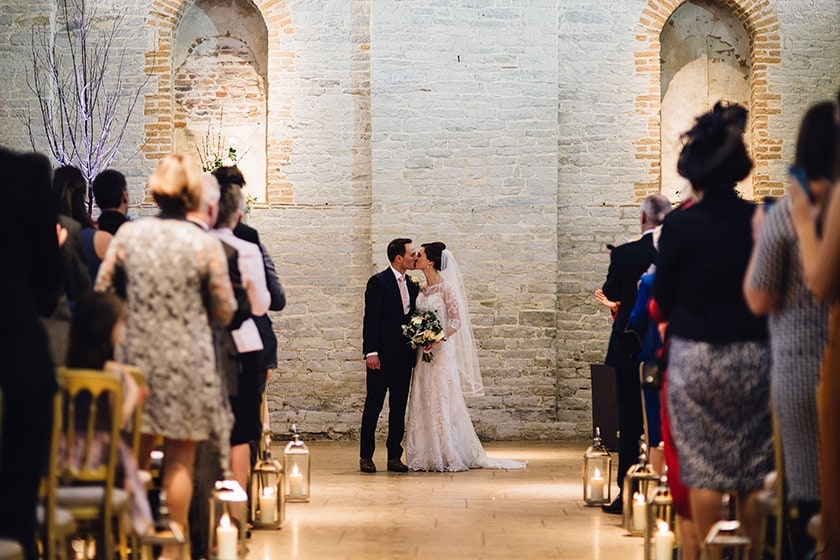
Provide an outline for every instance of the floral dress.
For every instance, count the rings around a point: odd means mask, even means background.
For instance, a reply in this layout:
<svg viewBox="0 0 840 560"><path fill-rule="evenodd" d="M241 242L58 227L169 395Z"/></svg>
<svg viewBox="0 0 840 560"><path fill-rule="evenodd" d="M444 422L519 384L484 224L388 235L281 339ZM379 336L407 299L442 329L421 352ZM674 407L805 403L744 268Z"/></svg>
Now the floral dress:
<svg viewBox="0 0 840 560"><path fill-rule="evenodd" d="M124 224L113 238L100 268L96 283L97 291L113 290L126 300L127 316L124 342L117 350L117 361L138 367L146 373L149 393L143 411L141 433L187 440L201 440L225 436L230 430L231 418L224 404L220 378L216 370L211 323L223 325L229 321L236 306L228 274L225 253L219 241L186 220L171 218L147 218Z"/></svg>

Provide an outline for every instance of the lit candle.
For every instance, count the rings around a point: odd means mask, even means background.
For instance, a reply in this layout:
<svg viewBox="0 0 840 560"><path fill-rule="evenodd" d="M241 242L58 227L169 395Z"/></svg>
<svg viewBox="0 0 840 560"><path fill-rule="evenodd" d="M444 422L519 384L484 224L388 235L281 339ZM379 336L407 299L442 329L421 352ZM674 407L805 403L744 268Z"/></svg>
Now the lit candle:
<svg viewBox="0 0 840 560"><path fill-rule="evenodd" d="M225 513L221 518L219 525L216 530L216 538L218 546L218 551L217 556L218 560L237 560L238 530L235 526L233 526L227 513Z"/></svg>
<svg viewBox="0 0 840 560"><path fill-rule="evenodd" d="M303 475L299 471L298 465L294 465L291 473L289 477L290 489L289 495L295 497L303 497L304 495Z"/></svg>
<svg viewBox="0 0 840 560"><path fill-rule="evenodd" d="M646 510L645 497L643 493L637 492L633 495L632 514L632 525L634 531L644 531L646 524Z"/></svg>
<svg viewBox="0 0 840 560"><path fill-rule="evenodd" d="M657 524L658 529L654 537L656 555L655 556L656 560L672 560L673 556L673 550L675 542L675 536L673 532L669 530L668 523L660 519Z"/></svg>
<svg viewBox="0 0 840 560"><path fill-rule="evenodd" d="M593 476L590 480L590 500L594 502L600 502L604 501L604 486L605 482L600 471L597 467L594 470Z"/></svg>
<svg viewBox="0 0 840 560"><path fill-rule="evenodd" d="M276 523L276 514L277 498L275 490L273 487L268 487L263 489L262 493L259 498L259 502L260 514L259 519L260 523L267 525Z"/></svg>

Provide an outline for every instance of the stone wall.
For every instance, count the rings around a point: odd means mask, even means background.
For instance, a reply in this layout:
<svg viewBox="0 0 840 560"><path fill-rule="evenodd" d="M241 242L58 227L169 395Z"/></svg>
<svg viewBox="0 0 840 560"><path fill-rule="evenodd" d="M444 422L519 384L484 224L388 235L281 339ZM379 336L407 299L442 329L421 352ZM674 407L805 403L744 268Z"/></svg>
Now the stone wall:
<svg viewBox="0 0 840 560"><path fill-rule="evenodd" d="M602 361L610 327L608 314L591 296L606 274L605 243L621 243L638 235L638 201L658 187L658 32L680 2L673 0L516 0L462 0L419 2L392 0L255 0L252 5L265 22L267 46L254 49L242 28L230 32L257 52L255 67L266 83L266 201L253 208L251 219L274 256L289 299L287 310L273 315L280 343L279 366L267 390L273 429L283 433L293 421L312 437L357 438L364 388L361 331L363 289L369 274L386 267L385 246L392 237L407 235L418 241L444 240L454 252L464 273L487 394L468 401L481 438L563 439L584 437L591 431L589 363ZM751 35L753 70L754 151L764 159L754 185L758 194L780 191L801 114L810 103L835 94L840 84L840 8L835 0L728 0L719 6L734 12ZM127 24L118 42L126 47L133 81L149 80L116 164L130 176L134 215L150 213L143 186L157 158L175 147L174 76L178 22L189 9L233 5L237 2L161 0L102 2L101 17L126 9ZM6 77L0 91L0 114L7 125L4 144L23 149L29 145L25 129L17 119L31 99L25 80L31 24L51 21L51 1L0 0L0 64Z"/></svg>

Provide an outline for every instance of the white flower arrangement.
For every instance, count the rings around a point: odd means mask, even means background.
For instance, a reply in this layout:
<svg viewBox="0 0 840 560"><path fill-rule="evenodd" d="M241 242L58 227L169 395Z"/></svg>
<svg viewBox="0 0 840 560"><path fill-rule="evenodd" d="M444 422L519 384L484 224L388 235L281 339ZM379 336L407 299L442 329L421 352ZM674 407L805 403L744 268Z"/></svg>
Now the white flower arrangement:
<svg viewBox="0 0 840 560"><path fill-rule="evenodd" d="M232 137L228 138L226 142L222 142L222 117L220 114L218 130L214 130L212 125L208 126L207 132L202 142L201 146L196 145L199 159L203 172L211 172L220 167L228 167L236 165L239 159L238 153L236 147L237 140Z"/></svg>

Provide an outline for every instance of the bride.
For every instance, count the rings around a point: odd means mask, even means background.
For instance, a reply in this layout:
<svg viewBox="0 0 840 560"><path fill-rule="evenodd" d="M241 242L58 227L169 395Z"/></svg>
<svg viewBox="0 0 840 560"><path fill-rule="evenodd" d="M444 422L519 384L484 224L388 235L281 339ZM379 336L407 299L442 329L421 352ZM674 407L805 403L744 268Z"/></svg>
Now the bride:
<svg viewBox="0 0 840 560"><path fill-rule="evenodd" d="M434 311L445 330L445 339L426 349L433 351L432 362L425 362L420 356L423 349L418 348L418 358L412 378L407 417L406 451L408 467L415 471L463 471L473 468L519 469L525 467L527 463L487 457L473 427L463 395L483 395L483 386L460 274L453 255L442 242L424 243L419 251L415 267L423 272L427 282L418 295L417 312Z"/></svg>

